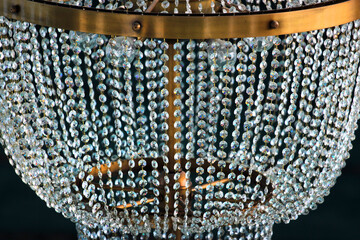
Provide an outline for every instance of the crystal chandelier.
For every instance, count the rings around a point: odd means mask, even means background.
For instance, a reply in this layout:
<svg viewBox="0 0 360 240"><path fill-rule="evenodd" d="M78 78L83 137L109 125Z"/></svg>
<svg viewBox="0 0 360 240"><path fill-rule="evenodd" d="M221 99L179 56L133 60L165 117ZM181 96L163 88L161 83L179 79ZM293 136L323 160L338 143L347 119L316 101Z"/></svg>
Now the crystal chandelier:
<svg viewBox="0 0 360 240"><path fill-rule="evenodd" d="M76 223L80 239L271 239L273 223L289 222L317 207L330 192L348 157L359 116L360 105L360 0L337 1L285 0L242 1L238 0L47 0L0 0L0 49L0 140L17 174L51 207Z"/></svg>

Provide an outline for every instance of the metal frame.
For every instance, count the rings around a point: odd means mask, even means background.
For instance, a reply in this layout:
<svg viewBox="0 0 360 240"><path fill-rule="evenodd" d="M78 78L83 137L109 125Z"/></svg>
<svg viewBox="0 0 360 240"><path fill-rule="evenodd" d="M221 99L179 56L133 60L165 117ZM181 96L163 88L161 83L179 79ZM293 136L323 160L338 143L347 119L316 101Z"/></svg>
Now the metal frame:
<svg viewBox="0 0 360 240"><path fill-rule="evenodd" d="M83 32L144 38L189 39L238 38L243 37L252 37L288 34L316 30L336 26L360 19L360 0L338 0L299 8L249 13L210 15L171 15L148 13L139 14L69 6L55 3L45 3L38 0L0 0L0 14L13 19L25 21L41 25Z"/></svg>

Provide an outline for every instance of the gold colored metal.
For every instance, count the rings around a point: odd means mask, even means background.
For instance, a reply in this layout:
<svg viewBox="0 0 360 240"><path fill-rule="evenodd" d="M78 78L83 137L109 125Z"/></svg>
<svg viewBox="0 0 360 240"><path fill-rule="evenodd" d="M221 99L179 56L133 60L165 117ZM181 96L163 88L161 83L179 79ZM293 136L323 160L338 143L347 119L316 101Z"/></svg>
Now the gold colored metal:
<svg viewBox="0 0 360 240"><path fill-rule="evenodd" d="M279 28L280 25L278 21L274 21L274 20L270 22L270 27L271 29L275 29Z"/></svg>
<svg viewBox="0 0 360 240"><path fill-rule="evenodd" d="M49 26L71 30L110 35L120 35L124 36L145 38L188 39L203 39L249 37L280 35L321 29L336 26L360 19L360 0L335 1L294 9L285 9L266 12L217 15L191 15L187 16L175 15L140 14L130 14L121 12L65 6L54 3L41 3L34 0L0 0L0 14L7 17L18 20L26 21L44 26ZM135 22L139 22L142 27L140 31L134 31L131 25ZM11 13L11 6L20 5L20 12L17 14ZM280 24L276 29L271 29L269 22L276 21Z"/></svg>
<svg viewBox="0 0 360 240"><path fill-rule="evenodd" d="M136 21L136 22L133 23L132 27L134 31L140 31L141 29L141 24L140 23Z"/></svg>
<svg viewBox="0 0 360 240"><path fill-rule="evenodd" d="M104 189L110 189L118 191L133 192L137 192L137 193L141 191L141 189L128 187L124 187L116 186L116 185L111 187L108 185L102 185L101 188ZM100 184L96 183L91 183L96 187L100 187Z"/></svg>
<svg viewBox="0 0 360 240"><path fill-rule="evenodd" d="M156 0L152 1L152 2L147 8L145 12L148 13L152 12L156 6L158 4L159 0Z"/></svg>
<svg viewBox="0 0 360 240"><path fill-rule="evenodd" d="M205 184L200 186L201 189L205 189L209 186L215 186L220 183L224 183L223 184L228 182L231 180L229 179L222 179L222 180L211 182L213 183ZM193 187L192 191L196 191L198 189L194 188Z"/></svg>

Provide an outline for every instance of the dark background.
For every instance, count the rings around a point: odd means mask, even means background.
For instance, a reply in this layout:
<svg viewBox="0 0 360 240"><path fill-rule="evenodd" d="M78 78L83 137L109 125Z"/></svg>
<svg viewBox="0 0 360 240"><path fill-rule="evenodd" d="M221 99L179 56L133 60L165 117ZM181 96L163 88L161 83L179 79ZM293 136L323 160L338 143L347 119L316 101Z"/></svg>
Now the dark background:
<svg viewBox="0 0 360 240"><path fill-rule="evenodd" d="M326 197L325 202L307 216L301 216L295 221L293 221L288 224L281 224L275 225L273 239L276 240L314 240L360 240L360 234L360 135L358 130L358 138L353 144L354 148L351 152L351 157L347 162L347 166L344 168L342 176L338 179L337 184L332 188L330 196ZM52 209L47 208L46 204L26 185L18 177L2 152L0 152L0 240L76 240L76 233L74 224Z"/></svg>

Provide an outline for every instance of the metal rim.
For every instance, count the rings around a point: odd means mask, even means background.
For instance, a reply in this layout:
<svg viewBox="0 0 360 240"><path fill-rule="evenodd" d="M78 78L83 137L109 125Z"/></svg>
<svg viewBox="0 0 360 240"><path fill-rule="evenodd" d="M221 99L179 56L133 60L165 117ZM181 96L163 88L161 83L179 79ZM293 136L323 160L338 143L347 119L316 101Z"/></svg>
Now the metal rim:
<svg viewBox="0 0 360 240"><path fill-rule="evenodd" d="M83 32L111 35L118 35L132 37L147 38L192 39L233 38L281 35L316 30L336 26L360 19L360 0L336 1L294 9L288 9L276 11L235 14L215 15L168 15L127 13L67 6L51 3L45 3L34 0L0 0L0 14L12 19L30 22L39 25Z"/></svg>

